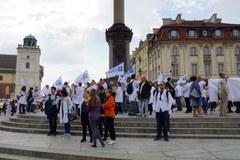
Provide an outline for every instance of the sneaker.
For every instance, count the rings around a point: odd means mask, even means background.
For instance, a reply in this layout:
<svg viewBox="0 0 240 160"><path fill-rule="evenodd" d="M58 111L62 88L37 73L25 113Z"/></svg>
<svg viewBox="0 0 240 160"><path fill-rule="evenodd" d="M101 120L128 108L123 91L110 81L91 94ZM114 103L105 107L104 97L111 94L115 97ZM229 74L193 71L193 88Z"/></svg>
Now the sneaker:
<svg viewBox="0 0 240 160"><path fill-rule="evenodd" d="M116 141L111 141L107 144L110 145L116 144Z"/></svg>
<svg viewBox="0 0 240 160"><path fill-rule="evenodd" d="M65 133L61 136L64 137L66 136L66 133Z"/></svg>

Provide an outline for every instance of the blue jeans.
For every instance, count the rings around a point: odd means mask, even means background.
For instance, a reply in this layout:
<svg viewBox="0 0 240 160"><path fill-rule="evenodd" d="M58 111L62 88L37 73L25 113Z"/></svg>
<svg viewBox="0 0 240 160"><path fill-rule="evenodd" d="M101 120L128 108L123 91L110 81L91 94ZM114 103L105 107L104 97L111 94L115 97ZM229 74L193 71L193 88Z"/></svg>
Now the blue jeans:
<svg viewBox="0 0 240 160"><path fill-rule="evenodd" d="M31 104L31 110L34 114L36 111L36 105L35 104Z"/></svg>
<svg viewBox="0 0 240 160"><path fill-rule="evenodd" d="M180 111L182 111L182 108L181 97L176 97L177 110Z"/></svg>
<svg viewBox="0 0 240 160"><path fill-rule="evenodd" d="M70 135L70 122L66 123L64 123L65 133L69 133Z"/></svg>
<svg viewBox="0 0 240 160"><path fill-rule="evenodd" d="M78 115L79 117L80 115L80 109L78 108L79 106L79 104L75 104L75 110Z"/></svg>
<svg viewBox="0 0 240 160"><path fill-rule="evenodd" d="M99 126L99 122L100 118L101 117L94 119L89 118L89 122L91 127L92 132L93 144L96 145L97 141L98 138L100 142L103 143L102 137L101 137L98 126Z"/></svg>
<svg viewBox="0 0 240 160"><path fill-rule="evenodd" d="M143 115L147 115L148 111L148 99L140 99L139 102L139 109L141 114Z"/></svg>

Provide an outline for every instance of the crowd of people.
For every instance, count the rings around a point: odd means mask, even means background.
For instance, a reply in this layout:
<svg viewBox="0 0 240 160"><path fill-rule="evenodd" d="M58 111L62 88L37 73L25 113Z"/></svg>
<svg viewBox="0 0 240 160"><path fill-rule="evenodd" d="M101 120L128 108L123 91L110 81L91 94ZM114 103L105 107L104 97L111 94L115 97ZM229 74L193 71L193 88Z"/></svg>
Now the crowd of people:
<svg viewBox="0 0 240 160"><path fill-rule="evenodd" d="M97 138L104 148L105 144L104 141L111 145L116 143L116 136L114 126L114 119L117 114L128 114L128 116L147 117L155 112L157 127L157 134L154 140L158 140L162 138L162 134L165 141L168 141L169 129L169 121L170 115L175 107L178 112L183 111L183 102L185 102L186 109L185 113L192 113L194 117L199 117L206 116L209 108L211 113L216 107L217 103L213 102L208 103L208 85L206 81L202 80L200 76L192 76L188 82L183 85L179 84L171 84L171 78L167 78L167 82L161 82L157 86L147 80L145 76L142 76L140 83L136 78L135 74L133 74L128 84L118 82L118 83L111 82L107 83L105 79L100 79L98 83L93 80L84 86L80 83L69 86L68 82L65 82L61 89L47 85L44 91L45 102L44 103L43 108L39 108L38 100L39 96L38 87L30 88L26 94L26 86L23 86L17 95L16 100L0 100L0 115L2 111L5 115L8 107L10 108L12 117L15 113L24 114L30 112L34 113L38 110L44 111L49 121L49 126L50 130L48 136L52 135L57 136L57 120L59 114L60 123L64 124L64 138L69 138L71 135L71 122L76 119L72 117L80 117L83 132L81 142L82 143L87 141L87 130L89 133L90 142L93 143L92 147L97 147ZM218 93L219 99L220 116L226 116L227 112L233 112L228 102L228 97L227 78L224 73L220 73L219 75L221 79L219 85ZM240 109L238 104L236 112L239 113Z"/></svg>

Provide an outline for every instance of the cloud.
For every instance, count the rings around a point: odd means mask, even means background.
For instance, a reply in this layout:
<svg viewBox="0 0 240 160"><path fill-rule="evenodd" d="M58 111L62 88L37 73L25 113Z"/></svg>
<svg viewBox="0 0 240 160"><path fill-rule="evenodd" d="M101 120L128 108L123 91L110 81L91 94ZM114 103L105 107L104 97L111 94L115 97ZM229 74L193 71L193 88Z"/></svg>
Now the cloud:
<svg viewBox="0 0 240 160"><path fill-rule="evenodd" d="M89 0L85 1L73 0L70 1L66 0L45 0L37 1L27 0L15 1L3 0L0 4L0 26L1 30L0 35L0 53L9 53L16 54L16 49L17 45L22 43L24 37L31 33L36 37L42 52L41 59L41 63L45 68L45 75L43 79L43 85L47 83L52 84L61 75L65 81L73 81L79 74L87 69L89 70L90 78L98 80L100 77L104 77L105 73L108 69L108 54L109 50L105 38L105 29L109 28L113 22L113 0ZM125 22L134 32L130 50L134 50L138 45L140 39L144 40L147 33L152 32L152 27L160 27L162 24L162 18L175 18L178 13L182 13L183 19L204 19L208 18L215 12L219 14L219 17L222 17L224 22L240 23L238 18L239 12L237 0L191 0L193 1L185 0L125 0Z"/></svg>

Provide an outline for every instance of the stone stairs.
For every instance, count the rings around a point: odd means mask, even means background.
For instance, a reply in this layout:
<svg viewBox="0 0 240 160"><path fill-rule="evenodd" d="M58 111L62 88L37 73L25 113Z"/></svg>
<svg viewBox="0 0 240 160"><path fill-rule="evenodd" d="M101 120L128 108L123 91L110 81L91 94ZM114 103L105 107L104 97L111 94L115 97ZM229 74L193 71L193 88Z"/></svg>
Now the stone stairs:
<svg viewBox="0 0 240 160"><path fill-rule="evenodd" d="M170 119L170 138L225 138L240 139L240 118L236 117L222 117L224 118L216 117L199 117L195 118L191 117L174 117ZM154 138L156 134L156 122L154 117L143 118L137 117L117 117L115 120L115 127L116 133L118 137L133 137L150 138ZM0 130L23 133L46 134L49 132L49 128L48 121L45 115L18 115L15 117L10 117L9 119L5 119L1 121ZM80 136L82 133L81 125L79 119L71 123L71 134L73 135ZM64 130L63 125L59 124L58 129L59 134L63 134Z"/></svg>

